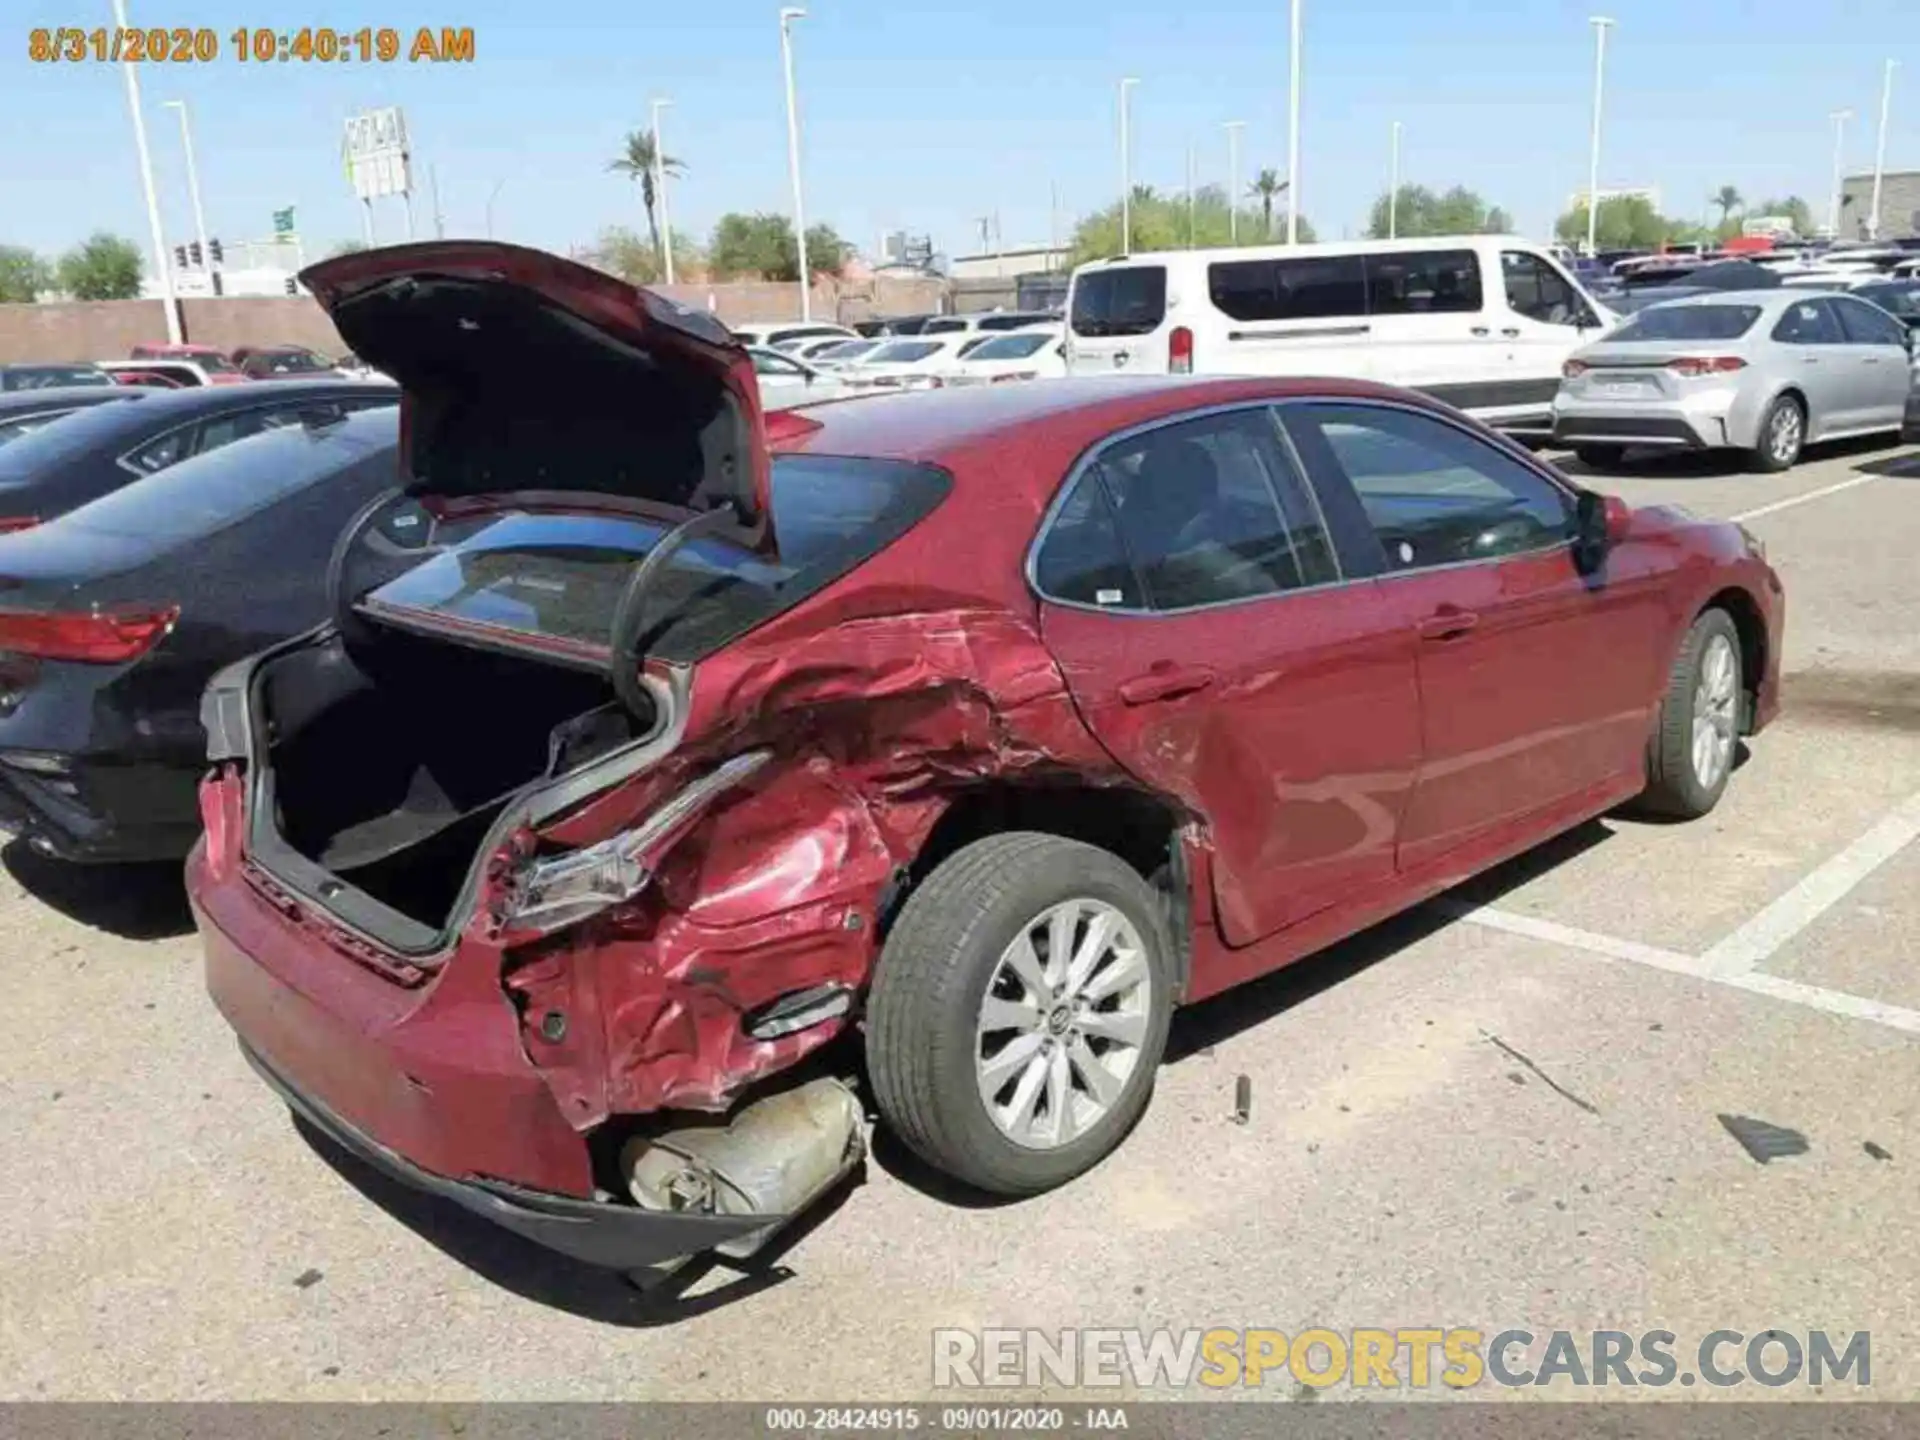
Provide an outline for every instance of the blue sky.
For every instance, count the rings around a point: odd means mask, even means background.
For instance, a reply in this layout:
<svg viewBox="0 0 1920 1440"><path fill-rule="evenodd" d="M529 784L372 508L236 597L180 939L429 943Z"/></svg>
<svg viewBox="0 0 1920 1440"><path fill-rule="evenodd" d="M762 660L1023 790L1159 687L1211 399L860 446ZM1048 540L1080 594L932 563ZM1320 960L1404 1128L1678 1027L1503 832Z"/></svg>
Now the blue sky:
<svg viewBox="0 0 1920 1440"><path fill-rule="evenodd" d="M142 84L170 244L191 236L173 97L190 101L210 231L227 240L267 235L273 208L295 204L310 255L360 231L338 158L343 117L360 106L404 105L422 178L435 164L449 234L479 234L494 185L496 234L551 249L587 242L606 224L642 225L636 189L604 169L626 128L645 123L650 96L670 95L666 147L689 167L673 191L674 220L702 236L721 212L789 207L776 0L697 0L693 3L341 0L295 7L252 0L129 0L133 24L212 26L223 39L218 63L142 67ZM1116 80L1134 74L1135 178L1178 190L1191 143L1204 180L1226 177L1226 119L1245 119L1242 172L1286 164L1287 5L1206 0L986 0L883 4L870 0L818 0L796 30L808 213L868 250L885 227L927 231L950 253L978 248L977 217L998 210L1005 243L1045 242L1057 185L1063 223L1117 196ZM1301 206L1326 238L1358 230L1387 177L1390 121L1402 121L1405 180L1472 186L1537 236L1586 178L1594 0L1305 0ZM1831 159L1830 110L1849 106L1848 170L1871 168L1883 59L1898 58L1887 168L1920 168L1920 49L1907 0L1609 0L1619 23L1610 40L1602 184L1658 185L1669 213L1702 216L1711 190L1732 182L1748 196L1798 191L1825 217ZM119 67L28 62L29 27L110 23L109 0L2 0L0 240L54 252L101 228L147 243L136 163ZM233 28L294 11L287 25L472 26L479 58L471 66L239 64L224 49ZM396 201L379 218L382 238L399 239L402 214ZM418 224L430 234L430 201L421 196Z"/></svg>

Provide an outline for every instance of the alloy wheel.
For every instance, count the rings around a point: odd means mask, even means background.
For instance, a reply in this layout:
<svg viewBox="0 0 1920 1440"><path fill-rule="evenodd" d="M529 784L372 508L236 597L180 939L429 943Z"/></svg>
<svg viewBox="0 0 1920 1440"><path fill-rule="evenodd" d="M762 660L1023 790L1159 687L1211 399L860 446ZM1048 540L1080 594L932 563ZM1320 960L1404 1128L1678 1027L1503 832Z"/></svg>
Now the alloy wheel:
<svg viewBox="0 0 1920 1440"><path fill-rule="evenodd" d="M1694 697L1691 756L1695 777L1702 788L1710 790L1721 781L1730 765L1736 740L1739 667L1733 645L1724 634L1713 634L1701 657Z"/></svg>

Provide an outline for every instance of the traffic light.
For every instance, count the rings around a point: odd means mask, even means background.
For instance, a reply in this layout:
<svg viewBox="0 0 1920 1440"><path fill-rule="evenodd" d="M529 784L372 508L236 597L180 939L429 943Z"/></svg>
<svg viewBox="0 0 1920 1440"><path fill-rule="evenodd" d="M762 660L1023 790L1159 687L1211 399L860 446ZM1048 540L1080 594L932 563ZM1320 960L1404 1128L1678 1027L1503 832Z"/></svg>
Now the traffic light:
<svg viewBox="0 0 1920 1440"><path fill-rule="evenodd" d="M208 246L212 263L217 266L224 264L222 242L217 238L213 238L208 241Z"/></svg>
<svg viewBox="0 0 1920 1440"><path fill-rule="evenodd" d="M203 254L201 244L197 240L189 244L189 251L193 268L201 268L203 264Z"/></svg>
<svg viewBox="0 0 1920 1440"><path fill-rule="evenodd" d="M176 269L184 271L187 267L187 254L185 245L175 246L174 255Z"/></svg>

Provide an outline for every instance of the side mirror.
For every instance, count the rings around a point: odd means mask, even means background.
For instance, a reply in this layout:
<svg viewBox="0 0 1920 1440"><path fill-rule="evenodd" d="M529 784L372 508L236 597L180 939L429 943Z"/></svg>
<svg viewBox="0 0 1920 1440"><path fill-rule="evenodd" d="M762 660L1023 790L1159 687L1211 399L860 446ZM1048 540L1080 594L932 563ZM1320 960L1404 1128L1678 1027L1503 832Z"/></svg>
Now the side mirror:
<svg viewBox="0 0 1920 1440"><path fill-rule="evenodd" d="M1618 497L1582 489L1577 497L1572 541L1575 564L1582 574L1593 573L1601 568L1610 549L1627 535L1631 521L1631 508Z"/></svg>

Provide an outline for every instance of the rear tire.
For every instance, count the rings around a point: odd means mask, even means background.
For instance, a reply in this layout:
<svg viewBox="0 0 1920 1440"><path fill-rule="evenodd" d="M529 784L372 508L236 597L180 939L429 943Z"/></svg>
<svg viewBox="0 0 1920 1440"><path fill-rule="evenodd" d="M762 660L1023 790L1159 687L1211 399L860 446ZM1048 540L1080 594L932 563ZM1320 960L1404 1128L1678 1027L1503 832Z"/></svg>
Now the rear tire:
<svg viewBox="0 0 1920 1440"><path fill-rule="evenodd" d="M1601 444L1576 446L1574 454L1584 466L1597 469L1610 469L1620 466L1626 451L1624 445Z"/></svg>
<svg viewBox="0 0 1920 1440"><path fill-rule="evenodd" d="M1807 412L1802 404L1790 395L1781 395L1770 404L1760 424L1758 445L1754 451L1754 469L1762 473L1778 473L1790 469L1797 461L1804 446L1807 426Z"/></svg>
<svg viewBox="0 0 1920 1440"><path fill-rule="evenodd" d="M1739 631L1726 611L1716 608L1704 611L1691 626L1673 662L1649 752L1648 784L1637 803L1648 812L1684 819L1700 818L1715 808L1728 785L1738 744L1745 701Z"/></svg>
<svg viewBox="0 0 1920 1440"><path fill-rule="evenodd" d="M1169 945L1159 897L1133 869L1106 850L1043 833L1010 831L965 846L935 868L909 897L885 943L867 1002L867 1068L881 1115L897 1136L931 1165L980 1190L1018 1197L1054 1188L1088 1169L1115 1149L1144 1111L1165 1046L1173 1000Z"/></svg>

